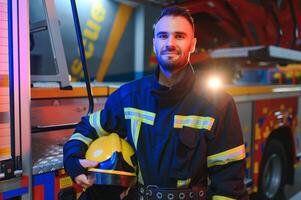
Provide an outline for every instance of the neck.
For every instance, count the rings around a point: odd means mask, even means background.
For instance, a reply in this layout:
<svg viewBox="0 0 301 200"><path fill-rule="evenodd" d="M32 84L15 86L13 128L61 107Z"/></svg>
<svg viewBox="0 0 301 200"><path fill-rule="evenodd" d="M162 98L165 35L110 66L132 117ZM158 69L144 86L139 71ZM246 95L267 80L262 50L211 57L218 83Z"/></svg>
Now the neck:
<svg viewBox="0 0 301 200"><path fill-rule="evenodd" d="M165 86L170 87L174 85L181 80L185 73L186 66L185 68L184 66L181 70L173 72L166 70L160 66L159 81L160 84Z"/></svg>

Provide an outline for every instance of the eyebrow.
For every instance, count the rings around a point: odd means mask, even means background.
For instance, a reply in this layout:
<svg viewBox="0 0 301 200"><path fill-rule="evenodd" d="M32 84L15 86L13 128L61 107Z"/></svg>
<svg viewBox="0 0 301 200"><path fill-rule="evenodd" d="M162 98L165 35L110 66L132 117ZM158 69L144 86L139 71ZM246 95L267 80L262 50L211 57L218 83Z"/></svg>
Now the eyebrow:
<svg viewBox="0 0 301 200"><path fill-rule="evenodd" d="M184 32L178 31L173 33L183 35L187 36L188 34ZM169 34L169 32L161 31L157 33L156 36L163 34Z"/></svg>
<svg viewBox="0 0 301 200"><path fill-rule="evenodd" d="M157 33L156 36L158 36L164 34L168 34L168 32L161 31Z"/></svg>

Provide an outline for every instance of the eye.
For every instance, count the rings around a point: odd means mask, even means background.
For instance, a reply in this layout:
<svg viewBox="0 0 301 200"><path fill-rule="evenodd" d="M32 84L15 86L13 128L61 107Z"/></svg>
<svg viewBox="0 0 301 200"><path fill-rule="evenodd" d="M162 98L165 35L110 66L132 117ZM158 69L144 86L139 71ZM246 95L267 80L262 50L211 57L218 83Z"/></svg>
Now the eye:
<svg viewBox="0 0 301 200"><path fill-rule="evenodd" d="M167 39L168 37L168 35L166 34L158 34L158 36L156 36L160 39Z"/></svg>
<svg viewBox="0 0 301 200"><path fill-rule="evenodd" d="M183 34L176 34L175 37L177 39L184 39L185 37L185 35Z"/></svg>

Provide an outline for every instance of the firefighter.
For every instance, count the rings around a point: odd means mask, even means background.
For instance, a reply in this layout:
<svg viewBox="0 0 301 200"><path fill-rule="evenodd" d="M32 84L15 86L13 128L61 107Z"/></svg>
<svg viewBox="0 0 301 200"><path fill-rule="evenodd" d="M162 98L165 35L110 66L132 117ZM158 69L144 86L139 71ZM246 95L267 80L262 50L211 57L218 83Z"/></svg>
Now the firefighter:
<svg viewBox="0 0 301 200"><path fill-rule="evenodd" d="M158 62L158 66L153 74L132 82L123 85L109 96L103 109L83 118L68 141L64 146L64 168L74 180L84 188L87 188L93 184L85 175L87 167L94 167L97 163L85 159L85 152L92 141L113 132L126 139L134 149L138 164L137 184L131 189L125 199L212 199L216 200L249 199L244 183L245 157L245 151L240 124L235 104L232 97L222 91L211 92L197 77L190 63L190 54L194 52L197 43L194 33L194 23L190 14L186 9L178 7L166 7L162 12L154 26L153 48Z"/></svg>

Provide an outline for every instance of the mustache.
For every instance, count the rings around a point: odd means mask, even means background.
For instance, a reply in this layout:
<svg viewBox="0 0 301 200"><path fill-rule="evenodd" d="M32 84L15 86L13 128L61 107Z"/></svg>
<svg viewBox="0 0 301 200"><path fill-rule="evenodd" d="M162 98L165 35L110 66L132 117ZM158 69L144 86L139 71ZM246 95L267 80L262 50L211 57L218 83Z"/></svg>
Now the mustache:
<svg viewBox="0 0 301 200"><path fill-rule="evenodd" d="M169 49L164 49L160 51L160 55L164 55L172 53L179 54L181 53L181 51L175 48L167 48Z"/></svg>

